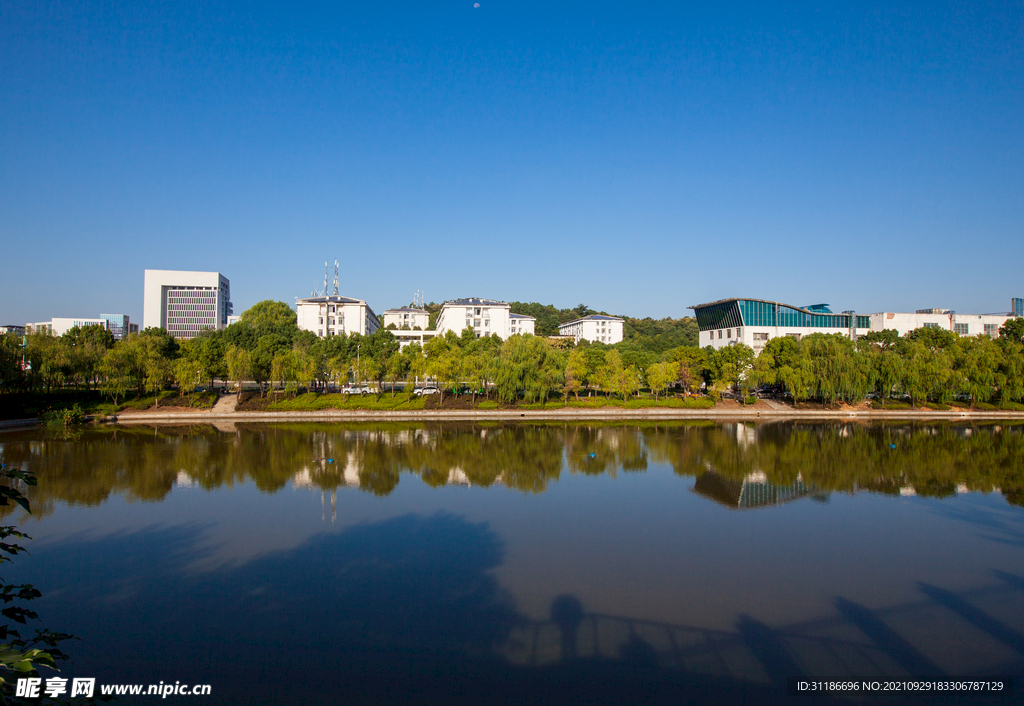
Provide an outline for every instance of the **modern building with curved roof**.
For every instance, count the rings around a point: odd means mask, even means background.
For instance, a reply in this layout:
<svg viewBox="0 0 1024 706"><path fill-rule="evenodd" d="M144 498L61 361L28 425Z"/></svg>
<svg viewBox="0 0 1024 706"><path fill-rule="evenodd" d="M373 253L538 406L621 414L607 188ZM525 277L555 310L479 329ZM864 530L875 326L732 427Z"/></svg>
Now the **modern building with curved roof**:
<svg viewBox="0 0 1024 706"><path fill-rule="evenodd" d="M743 342L758 353L770 339L780 336L788 336L797 340L812 333L840 333L853 338L871 331L871 317L850 312L833 313L828 304L816 304L808 306L796 306L769 300L746 298L730 298L693 306L699 329L699 345L703 347L709 345L718 348Z"/></svg>

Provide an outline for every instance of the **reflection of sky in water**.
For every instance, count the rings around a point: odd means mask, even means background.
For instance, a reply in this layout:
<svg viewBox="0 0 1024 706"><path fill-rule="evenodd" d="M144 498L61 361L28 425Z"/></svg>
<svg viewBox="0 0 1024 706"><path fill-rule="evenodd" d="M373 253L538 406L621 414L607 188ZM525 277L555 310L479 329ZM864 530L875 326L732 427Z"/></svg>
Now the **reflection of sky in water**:
<svg viewBox="0 0 1024 706"><path fill-rule="evenodd" d="M377 590L422 612L451 610L456 623L460 598L416 601L411 595L426 590L447 596L454 588L431 584L432 571L459 578L490 597L476 608L481 626L493 612L510 620L547 621L558 596L571 595L586 613L608 616L610 632L620 617L750 637L761 625L839 640L863 640L873 627L858 611L876 612L917 651L910 656L894 648L875 658L875 671L922 663L960 674L1024 663L1014 636L1024 631L1024 591L1011 587L1024 573L1024 512L995 493L969 493L938 500L914 496L830 493L827 504L806 499L754 510L732 510L694 491L695 477L677 475L668 465L651 461L644 472L592 475L563 473L540 494L526 494L500 485L432 487L407 474L390 494L381 498L345 485L337 489L332 521L331 492L295 484L268 495L247 482L211 490L180 484L160 502L127 502L117 494L95 507L56 505L51 516L29 522L33 555L18 561L10 578L34 581L46 595L38 607L48 624L83 636L84 642L72 650L88 665L101 665L103 651L124 648L107 640L139 640L136 650L154 669L192 662L189 644L222 640L226 649L248 656L249 643L267 638L257 627L262 619L279 632L286 623L295 642L327 640L318 630L318 616L357 635L335 604L365 601L377 615L392 610L365 597ZM470 643L493 635L451 635L449 629L412 622L421 630L410 638ZM380 630L391 630L380 645L401 643L409 617L399 610ZM998 628L956 610L956 596L968 596ZM215 628L174 628L175 617L186 622L195 617L223 624ZM515 651L521 625L500 634L509 655ZM765 680L764 670L732 668L733 676ZM814 647L792 648L796 663L817 653ZM132 631L108 630L106 621L126 619ZM472 569L457 563L482 553L488 557ZM260 607L275 606L270 616L252 616ZM143 643L161 643L153 654Z"/></svg>

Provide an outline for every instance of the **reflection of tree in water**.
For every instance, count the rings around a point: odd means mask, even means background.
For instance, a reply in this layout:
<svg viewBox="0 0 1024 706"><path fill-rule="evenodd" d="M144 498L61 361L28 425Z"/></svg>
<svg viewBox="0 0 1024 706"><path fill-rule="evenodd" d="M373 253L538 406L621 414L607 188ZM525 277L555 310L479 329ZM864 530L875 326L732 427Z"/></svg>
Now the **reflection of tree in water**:
<svg viewBox="0 0 1024 706"><path fill-rule="evenodd" d="M268 494L295 483L326 491L349 485L377 495L388 495L399 484L402 473L414 473L430 486L464 483L486 487L498 484L524 492L542 492L563 472L596 475L646 470L649 460L672 466L678 475L697 476L712 470L725 479L740 480L755 472L777 487L800 483L823 491L869 490L895 494L910 488L920 495L940 497L956 493L959 486L981 491L999 490L1016 505L1024 495L1024 434L1018 426L936 424L634 424L628 426L568 424L544 425L497 424L373 425L244 425L235 433L223 433L206 426L147 428L116 427L85 430L76 440L42 437L30 431L6 435L2 460L36 473L41 485L23 490L43 515L55 501L89 505L103 503L113 492L138 500L161 500L182 480L209 489L249 482Z"/></svg>

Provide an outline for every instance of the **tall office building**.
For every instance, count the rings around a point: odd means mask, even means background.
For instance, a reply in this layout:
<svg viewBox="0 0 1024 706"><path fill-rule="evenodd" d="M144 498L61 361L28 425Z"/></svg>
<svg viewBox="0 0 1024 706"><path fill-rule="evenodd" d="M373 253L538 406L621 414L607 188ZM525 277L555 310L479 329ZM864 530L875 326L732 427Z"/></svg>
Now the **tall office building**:
<svg viewBox="0 0 1024 706"><path fill-rule="evenodd" d="M220 273L210 272L147 270L145 274L143 328L160 327L166 329L172 337L183 339L194 338L204 330L224 328L227 324L227 317L233 313L229 280Z"/></svg>

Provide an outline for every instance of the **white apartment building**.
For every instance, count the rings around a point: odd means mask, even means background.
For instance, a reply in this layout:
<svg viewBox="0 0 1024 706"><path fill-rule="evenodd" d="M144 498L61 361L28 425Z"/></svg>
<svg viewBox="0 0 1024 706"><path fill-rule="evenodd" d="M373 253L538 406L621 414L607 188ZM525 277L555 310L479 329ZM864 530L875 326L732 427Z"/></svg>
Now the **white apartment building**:
<svg viewBox="0 0 1024 706"><path fill-rule="evenodd" d="M371 335L381 327L381 322L365 301L334 294L330 295L296 299L297 324L300 329L310 331L321 337L333 336L343 333L350 334Z"/></svg>
<svg viewBox="0 0 1024 706"><path fill-rule="evenodd" d="M497 335L503 340L517 334L533 334L535 330L535 317L511 313L509 304L494 300L475 298L468 298L449 301L443 304L436 323L436 330L439 336L450 330L459 335L467 327L473 329L477 337Z"/></svg>
<svg viewBox="0 0 1024 706"><path fill-rule="evenodd" d="M959 314L951 310L935 309L923 309L912 313L882 312L870 315L871 330L878 331L889 329L895 330L902 336L918 328L940 328L964 336L986 335L992 338L998 337L1000 329L1008 319L1013 318L1013 314Z"/></svg>
<svg viewBox="0 0 1024 706"><path fill-rule="evenodd" d="M565 336L572 336L576 343L582 340L612 344L621 342L624 336L623 329L624 320L620 318L601 315L593 315L565 323L559 325L559 334Z"/></svg>
<svg viewBox="0 0 1024 706"><path fill-rule="evenodd" d="M427 330L429 326L429 312L423 309L408 307L402 307L395 309L390 309L383 312L383 327L387 328L393 323L396 330L413 330L417 328L423 331Z"/></svg>
<svg viewBox="0 0 1024 706"><path fill-rule="evenodd" d="M145 276L143 322L145 328L157 327L164 328L173 338L190 339L209 329L221 329L227 325L227 319L233 312L230 296L229 280L220 273L212 272L154 270L146 269Z"/></svg>

